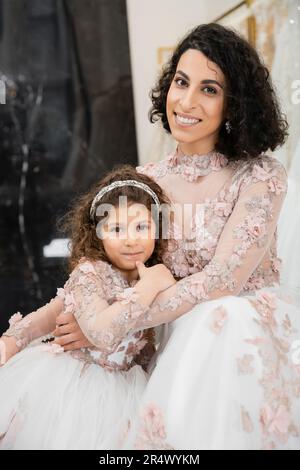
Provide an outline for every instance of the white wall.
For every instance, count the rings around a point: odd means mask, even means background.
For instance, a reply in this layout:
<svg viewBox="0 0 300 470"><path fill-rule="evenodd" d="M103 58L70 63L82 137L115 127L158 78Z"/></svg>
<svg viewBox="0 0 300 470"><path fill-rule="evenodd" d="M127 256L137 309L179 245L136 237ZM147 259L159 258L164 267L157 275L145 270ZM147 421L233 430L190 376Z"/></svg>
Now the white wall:
<svg viewBox="0 0 300 470"><path fill-rule="evenodd" d="M153 150L158 134L157 126L150 124L147 117L151 102L149 98L149 92L156 80L159 70L157 55L158 49L162 47L173 47L188 30L199 24L212 21L240 2L235 0L158 0L127 0L128 23L135 108L136 126L139 160L141 164L153 158ZM158 155L156 159L160 159L164 155Z"/></svg>

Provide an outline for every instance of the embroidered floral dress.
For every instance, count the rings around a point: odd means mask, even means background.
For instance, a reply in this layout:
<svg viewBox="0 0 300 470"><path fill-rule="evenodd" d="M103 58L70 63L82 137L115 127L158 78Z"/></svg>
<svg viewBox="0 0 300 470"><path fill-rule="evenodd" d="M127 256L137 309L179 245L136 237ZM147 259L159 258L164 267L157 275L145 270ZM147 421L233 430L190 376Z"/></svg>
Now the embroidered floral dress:
<svg viewBox="0 0 300 470"><path fill-rule="evenodd" d="M148 318L149 309L140 302L137 293L114 267L101 261L93 262L82 259L70 276L63 289L58 289L57 297L45 306L23 318L19 312L10 319L10 327L4 335L17 337L17 344L22 350L0 368L0 449L110 449L119 448L122 437L136 410L146 383L146 374L140 364L147 361L153 339L150 331L137 331L134 327L138 317ZM84 333L96 347L64 353L60 346L42 342L55 328L56 315L63 310L75 315Z"/></svg>
<svg viewBox="0 0 300 470"><path fill-rule="evenodd" d="M168 231L170 239L164 262L179 280L176 285L159 294L151 306L149 318L141 318L138 322L139 328L168 322L168 330L158 355L156 364L144 393L137 420L130 423L128 435L123 448L140 449L300 449L300 307L295 293L280 285L280 263L276 251L276 229L279 213L287 191L287 179L285 169L275 158L264 156L249 161L229 162L224 155L213 153L203 156L187 156L177 153L160 162L138 167L138 171L153 177L172 200L173 216Z"/></svg>

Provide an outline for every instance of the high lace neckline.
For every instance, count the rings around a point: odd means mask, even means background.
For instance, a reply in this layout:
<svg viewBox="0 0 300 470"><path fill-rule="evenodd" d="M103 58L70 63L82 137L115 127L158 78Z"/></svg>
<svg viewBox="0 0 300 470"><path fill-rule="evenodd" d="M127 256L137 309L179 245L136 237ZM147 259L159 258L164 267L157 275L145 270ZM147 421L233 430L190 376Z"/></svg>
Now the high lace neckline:
<svg viewBox="0 0 300 470"><path fill-rule="evenodd" d="M200 155L196 154L192 155L184 155L177 149L174 155L171 155L168 159L168 164L171 169L176 173L181 175L185 179L192 182L196 180L198 177L207 175L213 171L219 171L229 163L228 159L222 154L214 150L206 154Z"/></svg>

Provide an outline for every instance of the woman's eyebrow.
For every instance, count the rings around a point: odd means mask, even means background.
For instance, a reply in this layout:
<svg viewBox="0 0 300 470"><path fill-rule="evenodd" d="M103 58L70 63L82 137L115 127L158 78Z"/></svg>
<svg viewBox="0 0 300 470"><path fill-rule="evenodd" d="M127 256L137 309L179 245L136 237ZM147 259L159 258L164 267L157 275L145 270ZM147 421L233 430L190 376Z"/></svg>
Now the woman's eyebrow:
<svg viewBox="0 0 300 470"><path fill-rule="evenodd" d="M216 84L221 88L223 89L225 87L218 82L218 81L211 79L205 79L201 81L201 84ZM189 76L187 74L180 70L178 70L175 72L181 75L187 80L189 81Z"/></svg>

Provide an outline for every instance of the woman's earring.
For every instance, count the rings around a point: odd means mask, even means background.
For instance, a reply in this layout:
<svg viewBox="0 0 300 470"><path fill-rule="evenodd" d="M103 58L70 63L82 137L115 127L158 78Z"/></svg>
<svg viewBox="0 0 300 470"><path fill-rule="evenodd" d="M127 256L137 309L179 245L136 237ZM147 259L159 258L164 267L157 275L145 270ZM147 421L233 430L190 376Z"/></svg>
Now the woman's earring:
<svg viewBox="0 0 300 470"><path fill-rule="evenodd" d="M229 134L231 132L232 128L231 124L229 120L227 120L225 124L226 132Z"/></svg>

